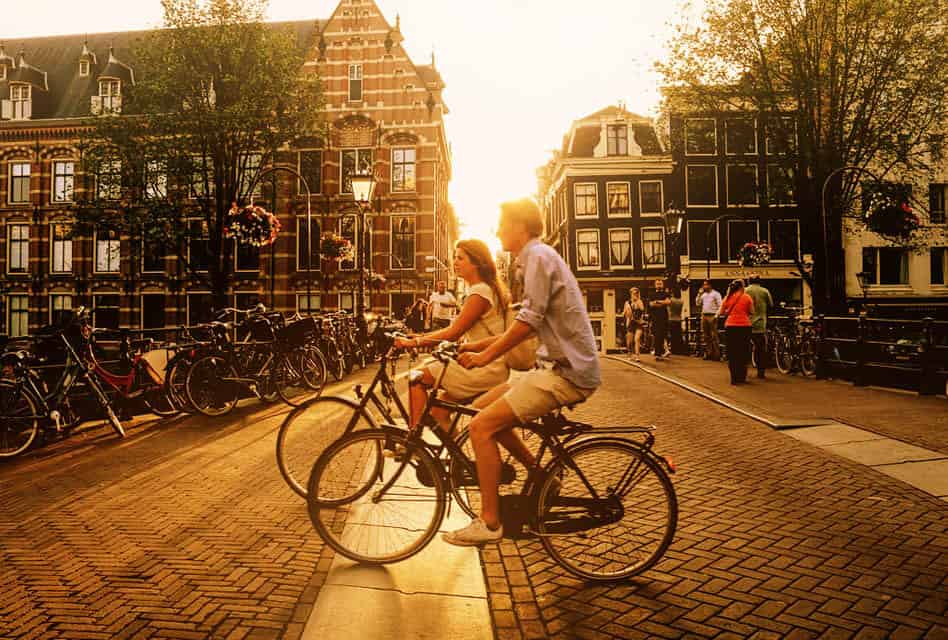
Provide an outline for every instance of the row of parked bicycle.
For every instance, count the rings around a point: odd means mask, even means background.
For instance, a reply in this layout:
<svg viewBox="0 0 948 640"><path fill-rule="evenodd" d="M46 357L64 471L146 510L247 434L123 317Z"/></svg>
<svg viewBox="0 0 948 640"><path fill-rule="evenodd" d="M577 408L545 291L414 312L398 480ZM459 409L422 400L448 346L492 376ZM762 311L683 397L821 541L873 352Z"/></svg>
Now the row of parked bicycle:
<svg viewBox="0 0 948 640"><path fill-rule="evenodd" d="M132 341L129 333L93 328L88 310L81 308L62 315L58 324L48 326L29 338L12 341L0 335L0 458L16 457L31 448L65 436L84 421L106 418L119 436L125 435L122 419L144 409L164 418L185 412L217 417L229 413L241 398L256 397L265 402L282 401L294 407L319 394L330 375L339 380L353 370L379 358L384 319L368 317L361 326L352 315L344 312L307 316L286 316L259 305L251 310L223 309L211 323L179 328L175 342L160 343L151 337ZM118 337L119 360L105 361L103 346Z"/></svg>

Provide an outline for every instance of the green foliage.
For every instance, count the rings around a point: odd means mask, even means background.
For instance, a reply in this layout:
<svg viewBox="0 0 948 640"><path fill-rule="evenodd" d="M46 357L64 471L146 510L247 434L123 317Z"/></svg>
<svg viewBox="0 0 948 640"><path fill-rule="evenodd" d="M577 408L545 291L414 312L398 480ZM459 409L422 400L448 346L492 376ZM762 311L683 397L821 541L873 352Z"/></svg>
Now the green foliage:
<svg viewBox="0 0 948 640"><path fill-rule="evenodd" d="M164 246L186 263L186 242L190 237L207 238L213 259L207 277L186 266L195 278L202 278L219 294L226 290L232 267L232 242L223 236L228 214L233 202L247 202L260 168L272 164L277 149L291 146L301 137L322 136L322 95L318 77L303 68L304 45L291 30L262 22L266 3L261 0L163 0L164 28L147 33L136 44L131 62L137 79L134 86L124 88L122 116L102 116L90 121L94 133L84 144L83 160L88 173L100 177L98 190L77 209L76 231L83 234L93 225L104 225ZM107 179L114 161L121 164L121 182L109 189ZM258 186L257 200L268 194Z"/></svg>

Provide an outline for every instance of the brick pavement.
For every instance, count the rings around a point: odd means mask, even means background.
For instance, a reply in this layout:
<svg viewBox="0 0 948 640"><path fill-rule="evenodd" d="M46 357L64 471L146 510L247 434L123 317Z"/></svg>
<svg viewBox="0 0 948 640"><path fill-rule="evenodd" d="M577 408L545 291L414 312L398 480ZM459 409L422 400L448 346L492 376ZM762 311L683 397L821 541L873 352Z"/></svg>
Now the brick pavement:
<svg viewBox="0 0 948 640"><path fill-rule="evenodd" d="M673 456L680 470L674 478L680 506L678 534L670 550L655 569L631 581L609 585L590 585L574 578L552 563L538 542L526 539L485 548L482 554L498 638L860 638L948 638L948 508L943 502L900 482L796 440L628 366L604 360L605 386L577 412L579 418L602 424L651 423L658 425L658 452Z"/></svg>
<svg viewBox="0 0 948 640"><path fill-rule="evenodd" d="M825 418L845 423L926 448L948 454L948 401L945 397L929 396L872 387L856 387L852 383L840 380L820 380L794 375L784 375L775 370L768 370L766 380L760 381L749 370L748 385L730 386L726 363L714 363L691 357L676 356L665 362L655 362L651 356L642 356L642 365L679 379L761 414L781 418Z"/></svg>
<svg viewBox="0 0 948 640"><path fill-rule="evenodd" d="M329 564L306 513L305 503L285 486L275 464L275 433L287 408L251 403L226 419L189 418L170 422L144 421L134 425L127 440L117 440L107 428L93 429L21 459L0 464L0 638L216 638L257 639L289 637L301 631ZM364 371L353 380L369 377Z"/></svg>

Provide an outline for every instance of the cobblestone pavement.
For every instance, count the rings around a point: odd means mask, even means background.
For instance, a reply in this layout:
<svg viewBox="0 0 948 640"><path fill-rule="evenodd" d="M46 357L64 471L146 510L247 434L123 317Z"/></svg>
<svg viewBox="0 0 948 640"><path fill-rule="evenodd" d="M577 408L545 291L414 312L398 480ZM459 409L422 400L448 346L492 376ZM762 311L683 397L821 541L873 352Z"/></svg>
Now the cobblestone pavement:
<svg viewBox="0 0 948 640"><path fill-rule="evenodd" d="M236 638L280 638L301 629L318 590L322 546L307 516L304 502L287 488L276 468L275 434L287 407L250 402L228 417L215 420L194 417L168 422L138 421L126 440L117 440L108 428L93 429L17 460L0 463L0 638ZM370 370L353 377L352 381L369 379Z"/></svg>
<svg viewBox="0 0 948 640"><path fill-rule="evenodd" d="M922 396L912 393L869 387L857 387L843 380L820 380L794 375L784 375L775 370L768 370L766 380L757 380L754 371L749 370L748 384L736 387L730 385L726 363L714 363L691 357L672 357L669 361L655 362L653 356L642 356L642 365L684 381L764 415L781 418L826 418L860 427L889 437L948 454L948 401L942 396Z"/></svg>
<svg viewBox="0 0 948 640"><path fill-rule="evenodd" d="M679 470L674 479L679 499L679 528L674 544L656 568L631 581L609 585L584 584L553 564L536 540L507 541L484 549L482 556L498 638L828 638L948 638L948 505L905 484L801 442L623 364L605 360L605 385L577 412L578 418L601 424L650 423L658 425L657 451L674 458Z"/></svg>

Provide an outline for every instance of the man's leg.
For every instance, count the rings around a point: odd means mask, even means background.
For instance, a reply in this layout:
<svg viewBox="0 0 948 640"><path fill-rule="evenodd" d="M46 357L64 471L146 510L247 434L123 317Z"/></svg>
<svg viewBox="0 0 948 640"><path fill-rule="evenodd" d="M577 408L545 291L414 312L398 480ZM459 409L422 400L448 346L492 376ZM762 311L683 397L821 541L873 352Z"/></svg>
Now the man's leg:
<svg viewBox="0 0 948 640"><path fill-rule="evenodd" d="M762 333L752 333L752 339L753 347L757 361L756 365L758 378L764 378L765 374L767 354L766 349L766 334Z"/></svg>
<svg viewBox="0 0 948 640"><path fill-rule="evenodd" d="M482 507L482 518L488 527L495 531L500 525L498 488L501 469L501 460L496 437L502 432L511 428L518 421L506 399L500 398L484 409L473 418L469 426L471 440L475 453Z"/></svg>
<svg viewBox="0 0 948 640"><path fill-rule="evenodd" d="M522 440L513 429L505 429L496 434L496 441L502 446L527 469L532 468L535 463L535 457ZM505 394L510 387L509 383L504 383L492 389L480 397L471 405L475 408L482 409L490 405Z"/></svg>

